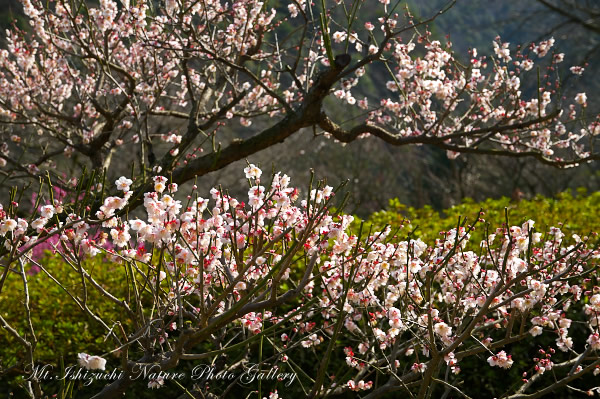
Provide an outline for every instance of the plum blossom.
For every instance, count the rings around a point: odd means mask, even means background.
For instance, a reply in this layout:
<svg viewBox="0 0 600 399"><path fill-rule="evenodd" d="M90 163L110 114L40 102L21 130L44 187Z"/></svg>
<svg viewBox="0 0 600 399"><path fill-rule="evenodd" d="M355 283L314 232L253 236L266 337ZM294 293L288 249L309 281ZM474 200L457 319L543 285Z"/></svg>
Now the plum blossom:
<svg viewBox="0 0 600 399"><path fill-rule="evenodd" d="M116 180L115 182L115 186L116 184L118 190L125 192L129 191L130 186L134 182L130 179L126 178L123 176Z"/></svg>
<svg viewBox="0 0 600 399"><path fill-rule="evenodd" d="M347 36L346 32L338 31L334 33L333 32L332 39L333 39L335 43L339 43L345 40Z"/></svg>
<svg viewBox="0 0 600 399"><path fill-rule="evenodd" d="M583 106L585 106L587 101L587 97L585 93L578 93L575 97L575 101L579 104Z"/></svg>
<svg viewBox="0 0 600 399"><path fill-rule="evenodd" d="M435 324L434 324L433 328L435 333L439 335L441 337L445 338L451 335L452 333L452 328L445 323L443 322L439 322Z"/></svg>
<svg viewBox="0 0 600 399"><path fill-rule="evenodd" d="M165 184L167 180L165 177L161 176L156 176L152 179L154 180L154 190L159 193L162 193L165 189L166 188Z"/></svg>
<svg viewBox="0 0 600 399"><path fill-rule="evenodd" d="M542 327L538 326L533 326L529 331L530 334L535 337L540 335L544 332L543 331Z"/></svg>
<svg viewBox="0 0 600 399"><path fill-rule="evenodd" d="M544 57L552 47L553 46L555 41L554 38L553 38L548 39L548 40L540 42L533 50L540 58Z"/></svg>
<svg viewBox="0 0 600 399"><path fill-rule="evenodd" d="M40 208L40 213L42 217L48 219L52 218L55 212L55 210L54 206L50 205L45 205Z"/></svg>
<svg viewBox="0 0 600 399"><path fill-rule="evenodd" d="M352 391L368 390L372 388L373 382L371 381L366 382L363 380L356 382L354 380L350 380L347 384L349 389Z"/></svg>
<svg viewBox="0 0 600 399"><path fill-rule="evenodd" d="M319 345L321 342L321 338L316 334L311 334L308 338L308 339L303 340L301 343L304 348L309 348L313 346Z"/></svg>
<svg viewBox="0 0 600 399"><path fill-rule="evenodd" d="M244 167L244 172L247 179L259 179L262 174L262 171L257 167L253 164L248 165L245 169Z"/></svg>
<svg viewBox="0 0 600 399"><path fill-rule="evenodd" d="M94 356L84 353L78 353L78 362L80 367L84 368L88 370L105 370L106 359L98 356Z"/></svg>
<svg viewBox="0 0 600 399"><path fill-rule="evenodd" d="M491 366L495 366L507 369L511 367L513 363L513 360L512 360L510 355L507 355L505 351L500 351L495 355L488 357L487 361L490 365Z"/></svg>
<svg viewBox="0 0 600 399"><path fill-rule="evenodd" d="M509 43L500 43L500 44L496 41L493 42L494 47L494 51L497 57L505 62L509 62L512 59L510 55Z"/></svg>
<svg viewBox="0 0 600 399"><path fill-rule="evenodd" d="M593 350L600 350L600 334L596 332L589 336L586 342L591 346Z"/></svg>
<svg viewBox="0 0 600 399"><path fill-rule="evenodd" d="M279 395L277 390L276 390L272 392L271 391L268 397L263 397L263 399L284 399L280 396Z"/></svg>
<svg viewBox="0 0 600 399"><path fill-rule="evenodd" d="M0 225L0 234L1 236L5 236L7 232L11 232L17 227L17 223L15 220L11 219L5 219Z"/></svg>
<svg viewBox="0 0 600 399"><path fill-rule="evenodd" d="M570 69L571 73L572 73L575 75L582 75L585 70L586 69L580 66L572 66Z"/></svg>
<svg viewBox="0 0 600 399"><path fill-rule="evenodd" d="M414 363L411 368L412 371L415 371L420 373L424 373L427 368L427 365L424 363Z"/></svg>
<svg viewBox="0 0 600 399"><path fill-rule="evenodd" d="M155 379L150 379L148 383L148 388L154 389L158 389L163 387L164 385L164 378L161 376L159 376Z"/></svg>

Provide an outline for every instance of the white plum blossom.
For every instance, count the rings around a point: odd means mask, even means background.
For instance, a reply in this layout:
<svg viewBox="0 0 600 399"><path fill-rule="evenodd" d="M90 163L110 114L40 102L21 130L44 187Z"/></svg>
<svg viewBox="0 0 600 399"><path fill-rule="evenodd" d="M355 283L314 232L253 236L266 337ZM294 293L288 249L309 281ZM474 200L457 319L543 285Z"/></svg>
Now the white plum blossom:
<svg viewBox="0 0 600 399"><path fill-rule="evenodd" d="M539 326L533 326L529 331L530 334L535 337L536 336L541 335L543 332L543 328Z"/></svg>
<svg viewBox="0 0 600 399"><path fill-rule="evenodd" d="M443 322L439 322L435 324L434 324L433 328L435 333L444 338L450 336L452 333L452 328L445 323Z"/></svg>
<svg viewBox="0 0 600 399"><path fill-rule="evenodd" d="M78 362L80 367L84 368L88 370L105 370L106 359L98 356L94 356L84 353L78 353Z"/></svg>
<svg viewBox="0 0 600 399"><path fill-rule="evenodd" d="M129 189L133 182L131 179L126 178L123 176L116 180L115 182L115 186L116 184L118 190L125 192L129 191Z"/></svg>
<svg viewBox="0 0 600 399"><path fill-rule="evenodd" d="M49 219L53 217L55 213L55 209L54 206L50 205L45 205L40 208L40 213L43 218Z"/></svg>
<svg viewBox="0 0 600 399"><path fill-rule="evenodd" d="M335 43L339 43L345 40L347 36L346 32L338 31L334 33L333 32L332 39L333 39Z"/></svg>
<svg viewBox="0 0 600 399"><path fill-rule="evenodd" d="M17 227L17 223L15 220L11 219L5 219L0 225L0 234L1 236L5 236L7 232L11 232Z"/></svg>
<svg viewBox="0 0 600 399"><path fill-rule="evenodd" d="M571 73L575 74L576 75L582 75L585 70L586 69L580 66L572 66L570 69Z"/></svg>
<svg viewBox="0 0 600 399"><path fill-rule="evenodd" d="M587 101L587 97L585 93L578 93L575 97L575 101L579 104L583 106L585 106Z"/></svg>
<svg viewBox="0 0 600 399"><path fill-rule="evenodd" d="M161 176L155 176L153 180L154 180L154 190L159 193L162 193L165 189L166 188L165 184L167 180L165 177Z"/></svg>
<svg viewBox="0 0 600 399"><path fill-rule="evenodd" d="M513 361L510 355L507 355L505 351L500 351L495 355L488 357L487 361L490 365L491 366L495 366L507 369L511 367L513 363Z"/></svg>
<svg viewBox="0 0 600 399"><path fill-rule="evenodd" d="M248 165L244 170L245 175L247 179L259 179L262 174L262 171L257 167L253 164Z"/></svg>

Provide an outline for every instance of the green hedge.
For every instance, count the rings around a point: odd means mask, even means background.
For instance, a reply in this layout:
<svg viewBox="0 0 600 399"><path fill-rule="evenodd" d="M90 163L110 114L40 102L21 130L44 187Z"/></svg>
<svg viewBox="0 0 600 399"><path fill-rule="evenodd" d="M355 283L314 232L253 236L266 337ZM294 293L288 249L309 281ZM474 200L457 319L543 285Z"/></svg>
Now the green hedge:
<svg viewBox="0 0 600 399"><path fill-rule="evenodd" d="M460 204L440 212L428 206L418 209L404 205L397 199L390 200L388 209L373 214L366 220L367 226L371 226L375 229L380 229L387 225L397 228L404 224L403 234L416 228L414 235L429 244L439 237L439 232L448 230L457 227L459 215L462 220L465 216L468 223L473 222L482 208L485 213L483 217L492 230L503 225L505 221L505 208L508 212L509 225L520 225L530 218L536 222L535 228L541 232L545 232L550 226L560 227L567 237L574 233L584 235L590 232L599 230L598 215L600 208L600 191L588 194L585 189L579 189L575 195L569 192L560 193L556 198L547 198L539 195L529 200L523 200L516 202L506 197L476 202L469 198L464 199ZM478 241L483 238L486 224L481 224L472 237Z"/></svg>
<svg viewBox="0 0 600 399"><path fill-rule="evenodd" d="M104 339L107 333L106 329L91 317L85 314L63 289L56 284L44 272L28 275L28 282L32 320L38 342L35 349L36 363L53 365L57 371L62 356L66 365L75 364L79 352L98 354L109 352L114 349L114 340ZM23 301L24 295L23 281L19 275L10 273L5 282L0 298L2 316L21 334L29 338L25 322ZM85 261L85 267L99 284L109 288L112 293L121 298L126 295L127 279L123 265L109 262L100 256ZM82 293L82 284L79 274L57 255L53 255L49 253L38 262L76 296ZM104 297L88 283L88 292L87 305L92 312L101 316L110 327L115 321L122 320L126 325L128 321L114 303ZM3 343L0 355L0 364L3 369L13 366L26 355L23 348L12 335L2 329L0 333L0 339ZM22 377L9 382L14 387L22 382Z"/></svg>

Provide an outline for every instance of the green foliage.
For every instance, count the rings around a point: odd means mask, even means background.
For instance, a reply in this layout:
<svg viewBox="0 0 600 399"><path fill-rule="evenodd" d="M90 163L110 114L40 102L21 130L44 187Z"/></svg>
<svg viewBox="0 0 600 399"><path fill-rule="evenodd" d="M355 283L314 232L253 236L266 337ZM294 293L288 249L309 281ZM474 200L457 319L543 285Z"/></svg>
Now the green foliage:
<svg viewBox="0 0 600 399"><path fill-rule="evenodd" d="M445 210L441 213L428 206L418 209L404 205L396 199L390 200L388 210L377 212L373 214L367 219L367 223L372 225L374 229L380 229L389 224L394 229L404 225L404 231L411 231L415 229L414 237L418 237L430 245L439 236L439 232L448 230L456 227L460 216L462 221L466 216L468 224L476 219L480 210L484 212L483 217L493 230L506 222L505 213L506 208L510 225L520 225L528 219L534 220L536 230L542 232L553 226L559 227L568 236L575 234L583 235L599 229L597 213L600 208L600 191L588 194L585 189L579 189L575 195L569 192L563 192L555 198L547 198L539 195L530 200L523 200L515 202L506 197L498 199L488 199L478 203L468 198L464 199L462 203ZM484 238L485 230L480 227L472 235L475 243Z"/></svg>
<svg viewBox="0 0 600 399"><path fill-rule="evenodd" d="M38 363L58 365L61 356L65 359L65 363L72 364L76 359L78 353L84 351L91 353L104 353L113 349L113 340L103 340L108 332L102 325L84 313L72 298L47 275L43 272L27 276L32 320L38 341L35 352ZM24 313L24 286L20 275L10 273L0 295L3 317L16 327L20 334L27 335ZM98 283L106 287L110 287L110 291L118 297L126 296L127 280L123 265L107 262L101 255L86 261L84 266ZM40 260L41 264L75 296L81 298L83 290L80 275L58 256L49 255ZM87 307L95 314L100 315L108 324L120 320L124 323L128 322L115 304L104 297L94 287L88 287ZM13 336L2 330L0 336L4 344L1 359L3 368L10 367L23 358L25 354L22 346L18 344Z"/></svg>

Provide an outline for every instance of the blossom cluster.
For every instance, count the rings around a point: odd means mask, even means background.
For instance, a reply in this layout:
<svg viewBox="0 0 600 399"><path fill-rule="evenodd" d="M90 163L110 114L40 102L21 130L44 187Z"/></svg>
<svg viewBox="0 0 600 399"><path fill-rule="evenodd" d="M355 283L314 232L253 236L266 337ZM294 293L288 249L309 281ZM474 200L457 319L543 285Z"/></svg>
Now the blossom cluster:
<svg viewBox="0 0 600 399"><path fill-rule="evenodd" d="M515 153L535 151L547 159L561 162L567 159L587 159L591 154L583 145L584 136L599 134L594 120L581 130L571 122L588 106L586 93L579 93L571 99L569 113L551 114L559 105L556 89L558 82L551 79L552 73L563 59L563 54L556 54L551 58L544 84L531 98L524 97L527 90L521 87L521 80L526 81L530 70L548 54L554 43L554 39L544 41L525 50L519 49L511 54L510 44L497 39L493 42L495 57L478 56L476 48L471 51L471 64L467 69L457 62L457 57L451 49L451 44L429 39L425 36L407 43L391 40L383 53L391 56L390 67L394 72L385 87L391 92L389 97L380 99L378 108L369 109L367 97L356 105L370 111L366 122L389 128L401 138L429 137L447 149L449 158L455 158L463 148L475 148L488 139L482 140L482 134L489 133L493 134L492 142L502 150ZM519 128L504 128L497 132L487 129L489 124L513 125L526 124L529 134L522 134ZM336 91L336 97L347 100L351 105L356 103L350 93L351 85ZM364 71L358 70L352 86L356 85ZM572 71L580 75L581 68Z"/></svg>
<svg viewBox="0 0 600 399"><path fill-rule="evenodd" d="M120 212L131 198L133 181L122 176L114 183L123 196L108 196L92 219L69 214L64 222L54 217L64 212L49 204L40 207L40 216L48 224L39 236L25 239L26 227L2 208L0 219L6 248L22 248L24 253L41 238L58 234L61 244L54 246L67 260L107 254L116 262L128 263L149 285L148 289L161 299L156 304L159 313L170 321L156 332L154 344L159 347L176 341L181 324L171 317L179 314L193 325L223 318L228 336L234 341L241 335L257 336L274 329L281 337L281 358L286 360L298 350L316 351L336 335L336 324L344 335L345 366L357 373L357 378L333 383L329 389L343 386L353 391L373 389L373 381L360 378L375 365L379 372L394 371L404 362L414 375L424 376L437 358L445 362L454 374L461 373L460 362L465 353L489 351L488 365L508 369L514 364L503 339L510 334L516 314L522 320L520 339L552 334L556 341L547 353L568 354L587 344L593 351L600 348L598 321L600 294L590 279L582 278L597 266L600 251L589 244L590 237L573 235L569 241L558 227L553 227L544 235L536 231L532 219L519 226L503 226L490 233L474 248L468 244L479 222L444 231L432 246L416 238L399 239L390 227L363 236L355 227L352 216L328 211L336 194L331 187L320 184L303 195L282 172L274 175L270 184L263 185L262 171L252 163L243 171L249 185L248 201L239 201L220 188L213 188L207 200L194 192L185 203L175 198L178 188L162 176L154 176L154 191L143 194L146 217L127 220ZM585 344L570 334L573 313L583 309L589 334ZM80 365L90 369L104 369L106 360L80 353ZM556 360L545 355L531 360L538 373L554 368ZM289 308L267 307L279 301L289 297ZM164 385L159 381L153 381L154 389Z"/></svg>

